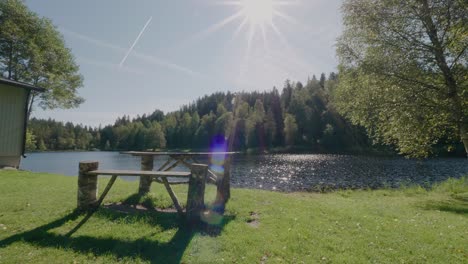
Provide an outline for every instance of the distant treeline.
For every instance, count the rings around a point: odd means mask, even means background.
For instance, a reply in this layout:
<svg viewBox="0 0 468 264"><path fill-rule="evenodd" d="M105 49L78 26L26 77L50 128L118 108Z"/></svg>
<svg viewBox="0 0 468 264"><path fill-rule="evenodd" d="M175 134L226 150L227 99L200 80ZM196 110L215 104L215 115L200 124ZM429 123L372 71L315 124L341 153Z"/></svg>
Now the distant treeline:
<svg viewBox="0 0 468 264"><path fill-rule="evenodd" d="M260 151L275 149L293 149L330 152L368 150L372 146L363 129L352 125L336 112L332 103L331 94L338 81L338 76L331 72L328 77L323 73L318 79L314 76L305 84L286 81L281 91L275 88L267 92L216 93L198 99L191 104L183 106L180 110L165 114L157 109L152 114L139 116L131 120L127 115L117 119L113 125L95 128L50 120L31 119L29 127L32 137L28 145L28 150L142 150L167 148L172 149L208 149L215 138L227 135L235 126L234 150L243 151L250 149Z"/></svg>

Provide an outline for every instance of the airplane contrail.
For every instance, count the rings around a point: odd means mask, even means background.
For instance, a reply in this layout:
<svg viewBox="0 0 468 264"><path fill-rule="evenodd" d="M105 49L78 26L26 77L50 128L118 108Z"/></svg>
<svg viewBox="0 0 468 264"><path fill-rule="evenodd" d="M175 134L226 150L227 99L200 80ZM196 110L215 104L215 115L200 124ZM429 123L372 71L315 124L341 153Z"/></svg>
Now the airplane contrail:
<svg viewBox="0 0 468 264"><path fill-rule="evenodd" d="M133 43L129 49L126 53L123 59L122 60L119 64L119 66L122 66L133 49L134 47L137 43L144 32L151 21L153 17L150 17L142 29Z"/></svg>

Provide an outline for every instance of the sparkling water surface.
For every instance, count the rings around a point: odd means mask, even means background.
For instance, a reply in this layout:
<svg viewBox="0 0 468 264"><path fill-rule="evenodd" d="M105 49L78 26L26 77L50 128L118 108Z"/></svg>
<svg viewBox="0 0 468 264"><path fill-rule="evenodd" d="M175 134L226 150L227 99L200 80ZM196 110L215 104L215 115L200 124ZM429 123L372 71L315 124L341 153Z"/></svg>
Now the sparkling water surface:
<svg viewBox="0 0 468 264"><path fill-rule="evenodd" d="M233 187L251 188L284 191L320 191L338 189L397 187L403 185L418 184L426 186L432 183L442 181L450 177L460 177L468 174L468 160L461 158L437 158L420 161L407 159L399 157L375 157L344 155L314 154L292 154L248 155L238 154L233 157L231 179ZM21 162L21 169L39 172L46 172L73 176L77 175L79 161L88 160L95 160L100 162L100 169L128 169L132 170L140 168L140 158L115 152L49 152L45 153L31 153ZM155 169L165 161L166 157L155 157ZM207 163L207 158L198 162ZM135 177L128 177L127 180L135 180ZM178 168L179 171L185 168Z"/></svg>

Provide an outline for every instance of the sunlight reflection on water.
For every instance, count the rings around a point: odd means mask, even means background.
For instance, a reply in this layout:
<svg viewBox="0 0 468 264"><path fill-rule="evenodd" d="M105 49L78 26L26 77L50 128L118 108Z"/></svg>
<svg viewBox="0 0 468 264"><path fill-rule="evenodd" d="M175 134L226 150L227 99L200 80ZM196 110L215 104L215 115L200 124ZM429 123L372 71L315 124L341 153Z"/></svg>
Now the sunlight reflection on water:
<svg viewBox="0 0 468 264"><path fill-rule="evenodd" d="M468 163L467 159L443 158L431 159L423 161L410 160L403 158L389 158L342 155L306 154L242 155L234 155L231 180L234 187L251 188L284 191L294 191L327 190L341 188L371 188L394 187L416 183L424 185L444 180L450 177L457 177L468 174ZM99 160L101 169L139 169L140 165L139 158L120 154L116 152L76 152L60 153L31 153L28 158L23 160L21 168L34 171L55 173L76 176L79 160ZM160 157L155 160L155 167L164 163L164 157ZM200 162L207 164L208 160L201 159Z"/></svg>
<svg viewBox="0 0 468 264"><path fill-rule="evenodd" d="M444 180L450 177L457 177L468 174L468 162L464 159L432 159L424 161L409 160L402 158L379 158L359 156L341 155L309 154L298 155L288 154L275 155L255 156L255 158L240 155L236 157L232 175L235 185L246 188L256 188L286 191L309 190L319 190L342 189L396 187L406 184L416 183L426 185L430 183Z"/></svg>

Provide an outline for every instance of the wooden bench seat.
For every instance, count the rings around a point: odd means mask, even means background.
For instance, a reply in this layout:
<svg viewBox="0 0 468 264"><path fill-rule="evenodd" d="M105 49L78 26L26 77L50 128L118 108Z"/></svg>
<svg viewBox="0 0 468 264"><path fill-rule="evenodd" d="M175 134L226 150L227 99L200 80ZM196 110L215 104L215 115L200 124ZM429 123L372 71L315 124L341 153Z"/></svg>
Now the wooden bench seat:
<svg viewBox="0 0 468 264"><path fill-rule="evenodd" d="M166 171L150 171L130 170L93 170L95 171L86 172L90 175L100 175L121 176L150 176L159 178L161 177L182 178L189 178L191 174L190 172L186 172Z"/></svg>
<svg viewBox="0 0 468 264"><path fill-rule="evenodd" d="M188 180L191 174L190 172L185 172L163 171L150 171L128 170L97 170L88 172L89 175L114 176L136 176L138 177L143 176L147 176L152 177L152 181L154 181L163 184L166 182L171 185L184 184L188 184ZM179 180L170 180L167 178L176 178Z"/></svg>

